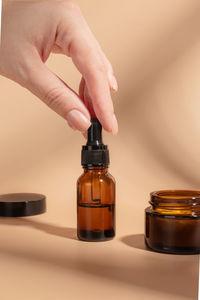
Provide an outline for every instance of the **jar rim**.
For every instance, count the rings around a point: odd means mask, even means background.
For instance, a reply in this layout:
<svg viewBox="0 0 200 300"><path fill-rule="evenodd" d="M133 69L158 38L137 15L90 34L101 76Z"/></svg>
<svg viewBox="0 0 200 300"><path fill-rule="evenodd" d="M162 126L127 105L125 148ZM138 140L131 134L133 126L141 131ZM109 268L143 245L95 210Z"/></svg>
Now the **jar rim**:
<svg viewBox="0 0 200 300"><path fill-rule="evenodd" d="M189 203L200 202L200 190L161 190L159 191L155 191L150 193L151 198L151 202L155 203L157 202L172 203L176 202L177 203Z"/></svg>

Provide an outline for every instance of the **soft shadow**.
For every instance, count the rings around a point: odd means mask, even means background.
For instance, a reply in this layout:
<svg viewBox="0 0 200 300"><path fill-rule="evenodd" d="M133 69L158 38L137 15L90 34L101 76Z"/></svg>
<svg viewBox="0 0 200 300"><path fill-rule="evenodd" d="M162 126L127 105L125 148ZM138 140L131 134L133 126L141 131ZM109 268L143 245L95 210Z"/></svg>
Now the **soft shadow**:
<svg viewBox="0 0 200 300"><path fill-rule="evenodd" d="M151 251L146 247L144 239L144 235L142 234L135 234L133 235L129 235L125 236L120 239L123 243L130 247L142 250Z"/></svg>
<svg viewBox="0 0 200 300"><path fill-rule="evenodd" d="M43 264L55 266L68 272L75 271L90 275L104 281L107 280L107 285L112 281L118 284L123 284L127 285L134 290L137 287L144 288L148 290L153 290L162 293L168 294L169 298L175 295L189 299L196 299L198 283L198 257L179 256L158 254L150 251L134 251L134 248L145 250L144 239L142 234L137 234L123 237L122 242L131 247L130 251L125 251L126 246L123 253L114 250L117 242L113 246L113 254L106 248L104 255L99 255L104 248L104 244L98 244L97 249L94 244L90 245L77 241L77 249L80 249L78 256L73 254L69 248L56 248L60 251L52 251L48 247L46 248L44 243L38 243L36 247L31 247L26 240L22 243L18 244L14 243L12 247L12 241L8 243L6 237L5 241L1 237L0 253L4 255L24 260L37 262ZM18 219L4 218L0 218L0 224L4 225L25 226L37 229L46 233L64 238L76 240L75 232L75 228L60 227L50 224L23 218ZM94 248L97 251L95 256ZM91 251L93 254L91 257Z"/></svg>
<svg viewBox="0 0 200 300"><path fill-rule="evenodd" d="M39 244L37 248L28 247L26 241L23 245L11 247L5 243L1 243L0 248L0 253L4 255L13 257L17 259L27 260L28 262L33 261L37 263L54 266L69 273L71 271L89 275L97 279L101 284L101 278L106 286L112 282L118 284L131 288L134 294L135 287L143 289L147 292L150 290L165 294L166 298L171 299L176 295L185 299L197 299L198 283L198 257L186 256L164 255L155 253L150 251L140 252L130 251L118 254L114 249L115 245L113 245L113 253L112 257L109 252L104 251L102 256L99 251L91 256L91 254L94 249L94 245L88 247L88 244L76 242L82 248L78 256L73 254L69 248L57 251L52 251L48 249L40 248ZM140 248L144 249L141 243L141 239L142 235L138 235L134 240L128 241L132 247ZM98 246L101 247L102 243Z"/></svg>
<svg viewBox="0 0 200 300"><path fill-rule="evenodd" d="M75 228L63 227L57 226L49 223L45 223L37 221L24 218L0 218L0 224L4 225L19 226L24 226L34 228L36 229L52 235L60 237L69 239L78 240L76 234L76 230Z"/></svg>

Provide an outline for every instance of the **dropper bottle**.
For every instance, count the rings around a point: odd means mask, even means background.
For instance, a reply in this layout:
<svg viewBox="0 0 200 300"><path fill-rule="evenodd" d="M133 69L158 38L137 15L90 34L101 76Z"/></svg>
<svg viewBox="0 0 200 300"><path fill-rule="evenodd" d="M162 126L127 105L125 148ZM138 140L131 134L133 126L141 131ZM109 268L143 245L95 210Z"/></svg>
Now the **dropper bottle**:
<svg viewBox="0 0 200 300"><path fill-rule="evenodd" d="M102 143L102 126L96 117L91 120L91 125L88 131L88 137L87 144L82 147L82 157L81 161L84 171L77 181L77 235L80 240L89 241L105 241L113 238L115 234L115 179L108 173L109 157L108 147Z"/></svg>

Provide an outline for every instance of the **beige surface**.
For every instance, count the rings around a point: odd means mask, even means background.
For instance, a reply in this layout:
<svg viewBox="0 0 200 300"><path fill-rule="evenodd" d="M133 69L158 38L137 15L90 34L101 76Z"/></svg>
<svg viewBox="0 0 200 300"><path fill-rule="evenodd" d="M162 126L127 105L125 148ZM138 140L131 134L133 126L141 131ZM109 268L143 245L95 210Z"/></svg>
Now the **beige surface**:
<svg viewBox="0 0 200 300"><path fill-rule="evenodd" d="M27 91L4 78L0 78L1 107L0 112L0 138L1 142L0 163L0 193L25 191L46 193L48 200L48 211L45 215L24 220L1 220L0 233L1 238L0 255L1 298L5 300L18 299L40 300L63 299L105 299L173 299L197 299L198 256L183 256L163 255L149 252L144 249L142 234L144 230L144 209L147 205L149 191L165 188L200 188L200 163L199 159L200 139L200 14L199 1L178 0L172 1L130 1L102 1L78 0L85 16L112 63L119 81L120 91L114 98L116 111L119 120L120 132L116 138L106 135L104 140L109 144L111 155L111 172L117 180L117 236L114 241L105 243L83 243L74 239L76 222L76 199L75 182L81 172L80 161L80 148L84 141L79 133L74 133L66 126L66 122L58 117ZM80 76L73 67L69 59L62 56L52 56L48 62L49 67L55 71L73 87L77 89Z"/></svg>

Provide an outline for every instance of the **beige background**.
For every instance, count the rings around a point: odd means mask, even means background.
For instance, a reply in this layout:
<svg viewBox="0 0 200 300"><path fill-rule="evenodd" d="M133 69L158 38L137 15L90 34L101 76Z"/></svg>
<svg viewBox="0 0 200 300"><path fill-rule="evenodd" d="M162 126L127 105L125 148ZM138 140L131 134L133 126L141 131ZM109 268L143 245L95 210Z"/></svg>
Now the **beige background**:
<svg viewBox="0 0 200 300"><path fill-rule="evenodd" d="M76 180L82 171L80 164L80 150L84 140L78 132L73 132L63 120L27 91L7 79L0 77L0 95L1 99L0 120L0 192L40 192L47 195L48 212L44 215L23 220L0 220L0 260L1 296L3 300L18 299L40 300L63 299L121 299L125 300L134 299L197 299L198 267L198 256L180 256L156 254L145 250L143 243L144 219L144 209L148 204L150 191L166 188L200 188L200 27L200 4L198 0L175 0L171 1L157 0L127 0L123 1L105 0L78 0L79 4L88 22L114 67L119 84L119 91L113 98L119 122L119 135L115 137L105 134L104 141L109 144L111 155L111 172L117 180L117 235L115 241L104 243L85 243L77 241L75 237L76 217ZM67 57L52 55L47 65L74 88L78 88L80 76Z"/></svg>

